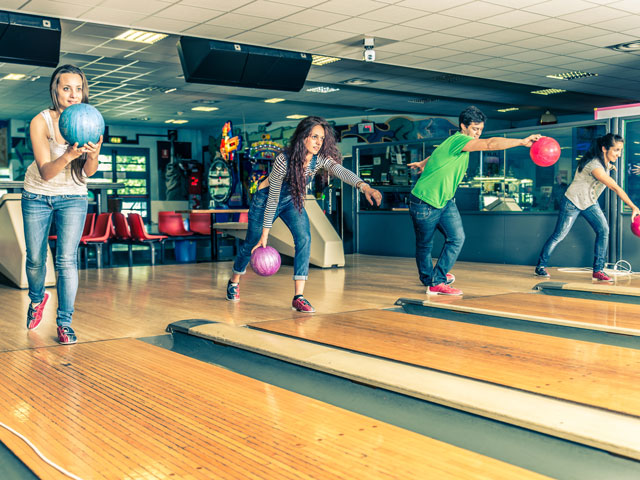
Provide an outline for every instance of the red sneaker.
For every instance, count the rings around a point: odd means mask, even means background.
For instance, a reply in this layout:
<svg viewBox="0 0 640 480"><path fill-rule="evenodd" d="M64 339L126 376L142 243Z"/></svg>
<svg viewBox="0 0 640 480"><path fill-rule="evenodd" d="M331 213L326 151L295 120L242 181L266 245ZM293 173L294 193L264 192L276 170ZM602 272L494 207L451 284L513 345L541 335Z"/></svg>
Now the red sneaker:
<svg viewBox="0 0 640 480"><path fill-rule="evenodd" d="M459 289L450 286L444 283L434 286L430 286L427 290L427 294L432 295L456 295L458 296L463 295L463 292Z"/></svg>
<svg viewBox="0 0 640 480"><path fill-rule="evenodd" d="M44 309L46 304L49 297L49 293L45 293L44 297L42 301L39 305L34 308L30 302L27 314L27 329L33 330L38 327L42 319Z"/></svg>
<svg viewBox="0 0 640 480"><path fill-rule="evenodd" d="M600 281L611 282L615 281L602 271L597 271L599 272L593 272L593 279Z"/></svg>
<svg viewBox="0 0 640 480"><path fill-rule="evenodd" d="M313 313L316 311L309 302L302 296L295 297L292 302L292 309L296 310L303 313Z"/></svg>

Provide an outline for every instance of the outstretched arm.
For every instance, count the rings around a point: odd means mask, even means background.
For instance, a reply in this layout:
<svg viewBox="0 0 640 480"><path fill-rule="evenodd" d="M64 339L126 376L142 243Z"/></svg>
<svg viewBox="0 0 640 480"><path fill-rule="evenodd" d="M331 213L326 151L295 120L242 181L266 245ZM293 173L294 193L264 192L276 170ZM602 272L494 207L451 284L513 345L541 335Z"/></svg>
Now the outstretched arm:
<svg viewBox="0 0 640 480"><path fill-rule="evenodd" d="M625 204L627 204L632 210L632 219L639 215L640 215L640 210L631 200L626 193L609 174L605 172L604 168L597 168L592 171L592 175L599 181L615 192Z"/></svg>
<svg viewBox="0 0 640 480"><path fill-rule="evenodd" d="M531 147L534 142L542 137L538 134L534 134L522 139L499 137L494 137L486 139L473 139L468 142L462 150L468 152L477 151L488 151L503 150L520 146Z"/></svg>

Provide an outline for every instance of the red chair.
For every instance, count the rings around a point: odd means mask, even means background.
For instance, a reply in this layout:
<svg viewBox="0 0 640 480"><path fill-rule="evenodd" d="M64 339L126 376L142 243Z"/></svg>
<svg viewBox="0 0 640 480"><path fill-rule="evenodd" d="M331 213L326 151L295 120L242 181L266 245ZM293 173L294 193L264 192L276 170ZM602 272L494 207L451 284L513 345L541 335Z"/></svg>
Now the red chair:
<svg viewBox="0 0 640 480"><path fill-rule="evenodd" d="M115 232L112 243L128 244L128 263L129 267L133 267L133 261L132 248L134 241L131 234L128 222L123 214L119 212L113 212L113 220Z"/></svg>
<svg viewBox="0 0 640 480"><path fill-rule="evenodd" d="M190 231L204 235L211 235L211 215L208 213L191 213L189 216L189 227Z"/></svg>
<svg viewBox="0 0 640 480"><path fill-rule="evenodd" d="M96 258L97 268L102 268L102 256L103 252L102 247L108 243L113 234L112 213L100 213L97 217L93 231L88 235L82 237L80 241L80 246L88 247L90 245L94 245L96 249ZM88 269L88 252L86 252L85 257L86 262L85 264Z"/></svg>
<svg viewBox="0 0 640 480"><path fill-rule="evenodd" d="M92 234L95 225L95 221L96 213L87 213L85 220L82 237L86 237ZM54 242L54 250L55 248L55 242L57 242L57 235L49 235L48 240Z"/></svg>
<svg viewBox="0 0 640 480"><path fill-rule="evenodd" d="M185 229L183 219L181 214L173 212L159 212L158 217L158 229L160 232L169 236L189 236L194 233Z"/></svg>
<svg viewBox="0 0 640 480"><path fill-rule="evenodd" d="M132 238L134 242L139 242L143 244L149 245L151 254L151 265L155 265L155 243L160 243L161 249L161 263L164 263L164 242L169 238L165 235L154 235L148 234L145 227L141 216L136 213L129 213L127 220L129 224Z"/></svg>
<svg viewBox="0 0 640 480"><path fill-rule="evenodd" d="M248 212L243 212L239 214L238 222L241 223L248 223Z"/></svg>

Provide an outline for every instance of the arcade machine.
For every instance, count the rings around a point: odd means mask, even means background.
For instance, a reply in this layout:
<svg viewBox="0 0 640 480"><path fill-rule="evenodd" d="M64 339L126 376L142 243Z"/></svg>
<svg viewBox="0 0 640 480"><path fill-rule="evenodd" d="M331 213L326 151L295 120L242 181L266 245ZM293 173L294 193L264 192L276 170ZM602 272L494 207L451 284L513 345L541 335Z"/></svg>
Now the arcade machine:
<svg viewBox="0 0 640 480"><path fill-rule="evenodd" d="M237 158L241 145L241 140L239 136L233 136L232 125L230 121L224 124L222 131L222 138L219 151L220 155L213 160L208 173L208 188L210 201L209 208L213 209L224 208L228 208L228 203L235 189L238 168L237 167L238 160Z"/></svg>
<svg viewBox="0 0 640 480"><path fill-rule="evenodd" d="M271 169L272 163L275 159L283 150L283 146L276 142L270 140L267 136L263 136L263 140L251 144L249 151L249 159L251 163L251 172L248 179L248 191L251 196L257 191L259 185L268 175Z"/></svg>

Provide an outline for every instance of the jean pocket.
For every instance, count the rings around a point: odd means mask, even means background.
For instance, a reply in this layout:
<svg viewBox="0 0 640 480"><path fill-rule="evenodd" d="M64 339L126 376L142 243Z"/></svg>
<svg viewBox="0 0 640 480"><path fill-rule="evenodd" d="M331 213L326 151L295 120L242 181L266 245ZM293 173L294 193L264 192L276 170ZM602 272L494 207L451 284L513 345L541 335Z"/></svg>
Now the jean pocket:
<svg viewBox="0 0 640 480"><path fill-rule="evenodd" d="M61 195L59 196L63 199L79 199L88 198L87 195L82 195L75 194L71 195Z"/></svg>
<svg viewBox="0 0 640 480"><path fill-rule="evenodd" d="M23 190L22 194L22 198L28 200L33 200L37 199L41 197L42 196L38 194L34 194Z"/></svg>
<svg viewBox="0 0 640 480"><path fill-rule="evenodd" d="M416 219L420 220L424 220L428 219L431 215L433 208L431 205L423 203L420 204L414 203L411 201L409 206L410 208L410 212Z"/></svg>

